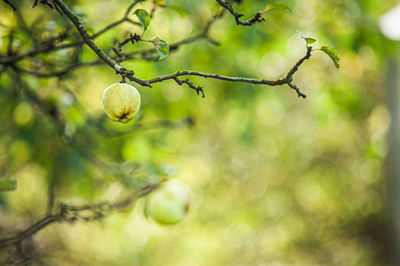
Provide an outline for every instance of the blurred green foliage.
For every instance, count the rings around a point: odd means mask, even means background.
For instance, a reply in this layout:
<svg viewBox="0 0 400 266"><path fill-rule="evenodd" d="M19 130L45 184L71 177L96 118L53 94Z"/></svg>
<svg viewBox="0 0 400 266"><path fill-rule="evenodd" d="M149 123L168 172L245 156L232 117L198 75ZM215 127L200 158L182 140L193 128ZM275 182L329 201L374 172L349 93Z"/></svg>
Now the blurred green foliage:
<svg viewBox="0 0 400 266"><path fill-rule="evenodd" d="M160 177L165 172L189 185L193 192L193 202L187 219L179 225L163 227L145 219L143 212L143 199L127 211L111 214L99 223L53 224L34 236L35 243L40 243L34 251L39 261L52 265L382 265L388 264L386 236L383 229L385 220L383 215L385 194L384 159L387 153L386 136L391 119L385 103L384 70L389 51L396 45L383 37L377 27L377 18L397 1L363 0L287 0L291 13L276 9L265 13L266 21L249 27L237 27L231 14L227 14L212 27L210 36L222 44L217 47L204 40L183 46L162 61L152 62L133 60L122 64L144 79L185 69L238 76L274 79L283 76L304 53L304 43L296 29L317 40L316 46L328 45L337 49L341 57L341 67L338 71L326 55L316 51L295 76L296 82L309 97L303 100L287 87L269 87L192 77L191 81L204 87L206 98L198 97L194 90L171 81L155 84L152 89L137 86L142 96L142 109L139 118L125 125L109 121L101 109L102 90L121 79L107 66L92 66L79 69L65 79L42 79L26 74L21 77L28 90L36 92L49 106L56 105L65 119L65 130L60 134L52 119L31 102L19 86L18 78L11 71L0 73L0 176L15 176L19 186L14 192L0 192L0 236L11 230L24 228L46 211L48 189L52 186L57 201L82 202L101 200L114 201L150 179ZM149 39L155 36L170 43L198 33L219 7L214 1L196 1L170 0L176 8L157 9L144 36ZM92 33L121 17L130 1L88 1L66 1L78 13ZM70 24L67 19L43 6L31 9L31 1L24 1L23 14L29 23L35 22L47 28L43 35L57 34ZM190 115L196 119L196 125L188 127L136 130L123 135L137 124L163 119L178 120ZM141 33L142 28L124 24L96 39L96 43L104 49L127 37L129 32ZM7 5L0 4L0 52L5 53L10 28L17 24L15 16ZM265 7L266 1L244 1L237 9L248 17ZM13 34L21 50L29 49L33 44L18 30ZM67 49L40 56L52 60L65 60L72 52ZM124 52L151 47L149 43L124 46ZM83 60L96 59L96 55L85 46ZM151 11L151 1L146 1L136 7ZM110 136L107 131L119 134Z"/></svg>

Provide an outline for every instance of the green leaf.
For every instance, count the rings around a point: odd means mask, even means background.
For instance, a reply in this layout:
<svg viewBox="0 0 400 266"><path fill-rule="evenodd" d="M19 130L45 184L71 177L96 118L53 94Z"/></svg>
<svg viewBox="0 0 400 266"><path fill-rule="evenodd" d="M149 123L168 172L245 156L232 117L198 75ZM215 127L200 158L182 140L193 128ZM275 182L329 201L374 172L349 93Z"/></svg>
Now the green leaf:
<svg viewBox="0 0 400 266"><path fill-rule="evenodd" d="M308 37L305 37L303 33L298 30L296 30L303 40L304 39L306 42L306 44L310 44L316 42L316 39Z"/></svg>
<svg viewBox="0 0 400 266"><path fill-rule="evenodd" d="M308 45L309 44L316 42L316 39L308 37L304 37L304 39Z"/></svg>
<svg viewBox="0 0 400 266"><path fill-rule="evenodd" d="M340 66L339 62L340 58L338 54L338 51L334 48L329 47L325 46L323 46L319 49L328 55L331 59L337 68L341 67Z"/></svg>
<svg viewBox="0 0 400 266"><path fill-rule="evenodd" d="M134 13L137 17L139 21L146 31L150 23L150 16L147 12L146 10L142 9L137 9Z"/></svg>
<svg viewBox="0 0 400 266"><path fill-rule="evenodd" d="M0 192L7 191L11 191L16 189L17 187L17 182L15 178L10 176L11 177L0 177Z"/></svg>
<svg viewBox="0 0 400 266"><path fill-rule="evenodd" d="M291 10L286 4L279 2L271 4L266 5L266 6L262 12L263 13L267 12L271 10L278 9L286 10L290 12L291 12Z"/></svg>
<svg viewBox="0 0 400 266"><path fill-rule="evenodd" d="M159 60L161 60L165 58L169 55L169 47L168 43L163 40L159 40L158 44L155 44L156 49L159 56Z"/></svg>

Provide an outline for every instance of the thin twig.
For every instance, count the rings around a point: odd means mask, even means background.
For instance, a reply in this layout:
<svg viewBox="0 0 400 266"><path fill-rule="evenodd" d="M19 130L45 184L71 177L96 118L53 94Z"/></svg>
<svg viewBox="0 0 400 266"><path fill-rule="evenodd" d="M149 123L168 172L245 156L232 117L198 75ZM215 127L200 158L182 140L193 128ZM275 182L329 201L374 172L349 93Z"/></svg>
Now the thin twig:
<svg viewBox="0 0 400 266"><path fill-rule="evenodd" d="M8 64L13 62L18 61L26 57L30 57L40 53L54 51L71 48L77 46L79 46L85 43L85 41L81 40L74 42L57 45L55 45L58 40L59 42L59 37L53 37L53 42L50 42L49 39L42 42L35 47L28 51L11 56L7 57L0 57L0 64ZM128 22L135 25L141 25L141 24L130 19L127 15L136 4L143 0L139 0L132 3L128 8L123 18L112 23L106 26L95 33L90 35L92 40L97 38L106 32L123 23L124 22ZM30 30L28 27L24 30Z"/></svg>
<svg viewBox="0 0 400 266"><path fill-rule="evenodd" d="M250 26L258 22L262 22L266 20L265 19L261 17L262 13L262 11L258 11L253 18L246 20L239 19L245 15L238 12L234 9L230 0L216 0L219 4L231 13L234 17L237 25L248 26Z"/></svg>
<svg viewBox="0 0 400 266"><path fill-rule="evenodd" d="M183 84L187 84L188 86L196 91L197 95L200 95L200 93L202 94L202 98L205 98L205 94L203 88L204 87L194 85L189 79L181 80L176 77L173 79L175 80L177 84L181 85Z"/></svg>
<svg viewBox="0 0 400 266"><path fill-rule="evenodd" d="M122 77L126 77L130 80L135 82L141 85L151 87L145 80L138 78L134 76L134 72L121 67L116 61L109 56L99 47L96 44L90 37L90 36L83 25L79 20L79 19L65 4L62 0L53 0L59 7L62 11L71 21L77 29L81 36L90 48L105 62L114 69L117 73L121 74Z"/></svg>

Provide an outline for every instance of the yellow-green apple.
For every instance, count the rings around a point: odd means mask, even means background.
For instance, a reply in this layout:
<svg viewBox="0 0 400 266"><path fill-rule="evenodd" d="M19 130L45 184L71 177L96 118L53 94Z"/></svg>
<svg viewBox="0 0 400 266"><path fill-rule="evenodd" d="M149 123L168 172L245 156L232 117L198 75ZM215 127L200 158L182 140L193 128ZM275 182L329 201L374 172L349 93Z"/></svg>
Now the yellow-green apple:
<svg viewBox="0 0 400 266"><path fill-rule="evenodd" d="M132 119L138 112L140 108L141 102L141 98L140 94L137 89L133 86L125 83L115 83L106 88L103 94L102 101L103 107L106 114L114 121L118 121L124 123L126 123Z"/></svg>
<svg viewBox="0 0 400 266"><path fill-rule="evenodd" d="M147 200L145 208L145 214L150 217L155 221L160 224L175 224L183 220L187 213L189 208L190 198L190 191L188 187L183 183L179 181L175 180L169 180L151 194Z"/></svg>

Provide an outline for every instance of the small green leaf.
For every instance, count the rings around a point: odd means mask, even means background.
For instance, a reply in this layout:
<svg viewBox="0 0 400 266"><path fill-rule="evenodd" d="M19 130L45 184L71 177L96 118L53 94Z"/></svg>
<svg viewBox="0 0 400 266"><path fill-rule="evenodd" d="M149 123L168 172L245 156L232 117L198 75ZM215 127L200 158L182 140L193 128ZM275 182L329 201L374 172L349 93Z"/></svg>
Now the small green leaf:
<svg viewBox="0 0 400 266"><path fill-rule="evenodd" d="M146 31L150 23L150 16L147 12L146 10L142 9L137 9L134 13L137 17L139 21Z"/></svg>
<svg viewBox="0 0 400 266"><path fill-rule="evenodd" d="M340 58L338 54L338 51L334 48L329 47L325 46L323 46L319 49L328 55L331 59L337 68L341 67L340 66L339 62Z"/></svg>
<svg viewBox="0 0 400 266"><path fill-rule="evenodd" d="M17 182L15 178L11 176L7 177L0 177L0 192L7 191L11 191L16 189L17 187Z"/></svg>
<svg viewBox="0 0 400 266"><path fill-rule="evenodd" d="M301 38L305 40L306 44L310 44L316 42L316 39L308 37L305 37L303 33L298 30L296 30L301 37Z"/></svg>
<svg viewBox="0 0 400 266"><path fill-rule="evenodd" d="M305 37L304 39L308 45L309 44L316 42L316 39L308 37Z"/></svg>
<svg viewBox="0 0 400 266"><path fill-rule="evenodd" d="M274 3L266 5L265 9L261 12L263 13L267 12L271 10L278 9L286 10L290 12L291 12L291 10L286 4L279 2L275 3Z"/></svg>
<svg viewBox="0 0 400 266"><path fill-rule="evenodd" d="M168 43L163 40L159 40L159 43L156 45L155 45L157 52L159 56L159 60L161 60L165 58L169 55L169 47Z"/></svg>

